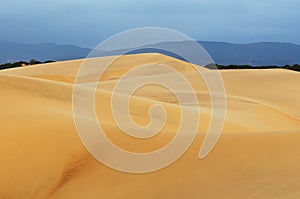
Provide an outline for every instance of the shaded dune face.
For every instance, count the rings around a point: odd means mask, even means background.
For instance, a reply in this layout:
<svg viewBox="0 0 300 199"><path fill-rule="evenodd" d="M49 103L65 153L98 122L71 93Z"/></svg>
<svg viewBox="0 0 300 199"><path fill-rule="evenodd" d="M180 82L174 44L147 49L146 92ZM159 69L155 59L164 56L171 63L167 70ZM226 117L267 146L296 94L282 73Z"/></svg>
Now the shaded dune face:
<svg viewBox="0 0 300 199"><path fill-rule="evenodd" d="M139 54L122 56L108 69L100 79L92 73L87 73L76 80L76 74L84 60L78 60L31 66L0 71L1 112L0 117L0 154L1 159L0 174L0 198L152 198L300 198L300 192L300 154L299 150L300 136L300 73L284 70L233 70L219 71L224 82L227 103L226 107L217 107L227 109L224 127L220 139L211 153L204 159L198 159L198 153L211 120L212 108L210 94L203 78L217 72L197 66L197 71L188 63L159 54ZM97 161L87 150L81 141L76 129L72 112L72 95L75 81L79 81L86 84L94 83L95 78L98 78L97 89L95 93L95 107L97 118L107 137L116 145L126 150L141 153L158 150L172 140L176 134L180 121L180 106L175 94L183 96L184 108L199 108L200 112L199 126L194 142L184 155L173 164L159 171L143 174L132 174L116 171ZM176 88L173 92L159 85L149 85L143 86L134 92L129 101L129 110L132 121L144 127L153 119L158 121L162 119L160 115L150 118L148 109L156 103L164 107L167 113L166 123L160 133L150 139L137 139L124 134L115 122L110 105L114 89L123 75L139 65L146 65L146 70L134 73L123 79L118 91L114 96L119 101L123 100L130 86L138 84L140 80L165 79ZM161 65L167 65L175 70L188 80L198 101L196 105L191 99L192 93L181 89L174 73L162 69ZM107 58L93 58L91 63L96 62L100 68Z"/></svg>

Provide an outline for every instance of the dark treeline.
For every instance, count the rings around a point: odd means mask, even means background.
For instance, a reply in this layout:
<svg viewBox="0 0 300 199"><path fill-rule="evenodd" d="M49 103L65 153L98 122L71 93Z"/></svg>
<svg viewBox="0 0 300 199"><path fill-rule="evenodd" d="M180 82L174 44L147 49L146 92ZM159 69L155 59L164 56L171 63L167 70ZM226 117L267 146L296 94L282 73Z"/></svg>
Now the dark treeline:
<svg viewBox="0 0 300 199"><path fill-rule="evenodd" d="M298 71L300 72L300 65L298 64L281 66L260 66L242 65L230 65L208 64L208 65L204 67L211 69L216 69L216 67L219 69L281 69L287 69L291 70ZM6 69L24 66L31 65L41 64L46 63L51 63L56 61L49 60L44 62L42 62L38 61L34 59L33 59L28 62L22 61L21 61L13 63L8 63L0 65L0 70L2 69Z"/></svg>
<svg viewBox="0 0 300 199"><path fill-rule="evenodd" d="M34 59L30 60L29 62L21 61L13 63L9 63L1 64L0 66L0 70L3 69L7 69L12 68L25 66L29 65L33 65L47 63L51 63L56 61L49 60L44 62L41 62Z"/></svg>
<svg viewBox="0 0 300 199"><path fill-rule="evenodd" d="M277 66L260 66L242 65L230 65L208 64L205 68L216 69L216 66L219 69L287 69L291 70L298 71L300 72L300 65L298 64L293 65Z"/></svg>

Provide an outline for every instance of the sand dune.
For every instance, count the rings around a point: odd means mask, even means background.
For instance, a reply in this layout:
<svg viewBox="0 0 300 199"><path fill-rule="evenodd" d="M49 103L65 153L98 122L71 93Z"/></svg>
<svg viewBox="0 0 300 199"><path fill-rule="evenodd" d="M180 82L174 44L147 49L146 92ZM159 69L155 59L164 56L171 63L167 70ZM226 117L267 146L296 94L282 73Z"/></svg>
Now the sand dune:
<svg viewBox="0 0 300 199"><path fill-rule="evenodd" d="M172 165L156 172L144 174L132 174L116 171L98 162L87 150L81 142L74 123L72 111L72 94L76 75L83 60L78 60L31 66L0 71L1 112L0 117L1 134L0 155L1 159L0 174L0 198L208 198L300 198L300 175L298 171L300 167L300 86L300 73L284 70L232 70L220 71L225 86L227 97L227 110L224 127L219 141L211 153L204 159L198 159L198 153L211 120L211 101L207 86L201 77L213 75L216 71L206 69L199 66L196 72L188 63L159 54L124 55L106 71L97 87L95 98L96 113L100 123L108 137L121 148L135 152L147 152L156 150L162 147L174 137L180 121L180 107L175 95L165 88L155 85L144 86L135 92L130 100L130 113L136 124L145 125L149 123L148 109L155 104L161 104L168 114L167 122L160 134L148 140L136 139L124 134L116 125L109 105L112 98L112 92L121 77L136 66L147 64L147 69L133 74L127 78L123 79L118 91L114 96L119 101L125 100L125 94L131 85L139 84L140 80L163 79L178 88L173 91L183 96L185 108L200 108L201 117L195 141L184 155ZM198 100L198 104L193 103L190 92L182 90L174 74L162 69L160 65L167 65L177 71L190 81ZM87 72L84 76L80 76L79 81L85 84L95 84L95 74ZM96 63L97 68L109 58L94 58L88 63ZM151 119L158 121L162 119L160 114Z"/></svg>

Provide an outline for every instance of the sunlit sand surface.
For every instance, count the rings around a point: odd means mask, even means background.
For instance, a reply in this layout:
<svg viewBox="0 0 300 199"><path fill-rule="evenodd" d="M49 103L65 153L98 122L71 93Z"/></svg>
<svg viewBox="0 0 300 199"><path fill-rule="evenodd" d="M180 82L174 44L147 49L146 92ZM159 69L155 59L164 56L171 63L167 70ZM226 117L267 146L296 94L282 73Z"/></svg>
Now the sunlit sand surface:
<svg viewBox="0 0 300 199"><path fill-rule="evenodd" d="M218 71L223 79L226 92L227 109L224 127L217 145L205 159L199 159L198 154L211 120L211 99L206 85L202 78L218 72L200 67L195 71L188 63L159 54L124 55L105 73L98 84L95 96L97 117L107 136L117 145L126 150L136 152L148 152L161 148L175 136L180 120L180 107L175 95L165 88L155 85L144 86L135 92L130 101L130 112L136 124L147 125L150 121L148 110L153 104L161 104L168 113L166 125L160 134L148 140L135 139L123 133L116 125L111 112L110 103L112 91L122 75L137 66L150 63L148 69L122 80L120 92L116 94L117 100L122 100L129 85L137 84L140 78L158 79L163 78L175 85L181 83L174 79L174 74L162 69L160 65L169 65L189 80L198 99L198 105L189 101L189 94L179 89L174 93L185 93L185 106L199 109L201 114L196 139L187 152L173 164L161 170L145 174L132 174L119 172L101 164L89 153L82 143L76 130L72 112L72 94L77 72L83 60L76 60L31 66L0 71L0 127L0 155L1 159L0 172L0 198L109 198L113 199L126 198L147 198L151 199L170 198L203 198L207 199L226 198L234 199L261 198L300 198L300 73L282 69L254 70L234 70ZM78 78L86 84L93 83L95 78L91 72ZM95 58L92 60L100 66L107 58ZM163 119L159 115L154 120Z"/></svg>

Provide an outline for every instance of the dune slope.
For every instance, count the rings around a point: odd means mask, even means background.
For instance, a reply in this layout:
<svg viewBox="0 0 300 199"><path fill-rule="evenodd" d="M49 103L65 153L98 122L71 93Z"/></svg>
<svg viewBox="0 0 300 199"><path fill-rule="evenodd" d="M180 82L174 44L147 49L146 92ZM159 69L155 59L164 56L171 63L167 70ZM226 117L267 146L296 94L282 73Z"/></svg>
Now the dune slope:
<svg viewBox="0 0 300 199"><path fill-rule="evenodd" d="M155 85L146 86L136 90L130 100L130 113L134 121L141 125L147 125L150 120L147 109L156 103L164 107L168 114L167 122L160 134L148 140L135 139L124 134L116 125L109 105L111 101L114 87L122 76L137 66L148 64L147 69L123 79L119 91L113 96L120 101L125 100L125 95L131 85L136 85L143 79L164 79L175 86L174 93L183 93L185 109L200 108L201 117L195 140L186 153L173 164L159 171L143 174L130 174L114 170L97 161L86 149L77 132L72 113L72 95L77 72L84 60L61 62L0 71L0 107L1 111L0 118L0 155L1 159L0 174L0 198L158 198L295 198L300 198L300 175L298 171L300 167L300 73L284 70L234 70L220 71L226 91L227 106L218 108L227 108L225 123L220 139L211 153L204 159L198 159L198 153L211 120L211 99L205 82L201 77L209 76L217 72L200 67L195 71L185 62L159 54L124 55L106 71L97 87L95 98L96 113L102 127L109 138L117 145L126 150L136 152L148 152L161 148L175 136L180 120L180 107L175 95L165 88ZM189 80L197 97L198 104L193 103L190 92L182 90L174 74L161 69L160 65L168 65ZM94 84L95 74L87 72L84 76L77 77L83 84ZM94 58L91 63L95 62L99 68L106 58ZM163 119L159 114L151 119L158 120Z"/></svg>

